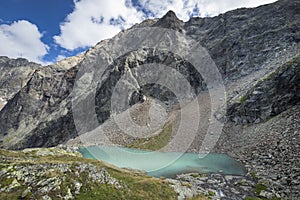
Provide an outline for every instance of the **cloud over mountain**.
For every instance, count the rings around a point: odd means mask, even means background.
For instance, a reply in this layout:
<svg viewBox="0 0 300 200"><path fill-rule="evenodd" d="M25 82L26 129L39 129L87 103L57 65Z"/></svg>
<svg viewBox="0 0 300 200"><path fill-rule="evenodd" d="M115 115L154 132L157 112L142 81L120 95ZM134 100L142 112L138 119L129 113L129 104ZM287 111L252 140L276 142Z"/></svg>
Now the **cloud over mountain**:
<svg viewBox="0 0 300 200"><path fill-rule="evenodd" d="M12 6L6 8L10 12L4 13L5 9L2 7L2 16L0 20L0 40L1 44L0 51L0 55L5 55L14 58L19 57L23 57L39 63L46 64L50 62L54 62L62 58L75 55L94 45L98 42L104 39L110 38L122 30L127 28L148 18L161 18L168 10L173 10L180 19L186 21L193 16L214 16L239 7L254 7L263 4L274 2L276 0L243 0L239 1L233 0L168 0L164 1L158 0L112 0L108 1L100 0L78 0L60 1L59 5L64 8L70 7L70 9L62 9L60 13L56 13L57 9L53 7L52 0L46 0L49 2L36 7L32 6L26 12L16 11L13 9L17 5L24 7L24 0L17 4L9 3ZM47 5L52 5L52 9L46 21L40 12L44 12L44 9L48 9ZM49 21L54 21L50 27ZM9 19L13 16L15 18Z"/></svg>
<svg viewBox="0 0 300 200"><path fill-rule="evenodd" d="M71 51L75 49L88 47L94 45L101 40L109 38L116 34L124 28L128 28L136 23L138 23L147 18L160 18L169 10L173 10L181 20L187 21L191 16L214 16L232 9L243 7L252 7L276 1L274 0L252 0L254 1L244 0L239 1L233 0L216 0L212 1L208 0L169 0L165 1L157 0L112 0L108 1L98 0L74 0L75 6L73 12L68 15L64 22L60 23L60 34L55 36L54 37L55 42L62 47Z"/></svg>
<svg viewBox="0 0 300 200"><path fill-rule="evenodd" d="M43 63L43 56L47 54L49 47L41 41L43 34L39 32L39 31L36 25L29 22L25 20L14 21L12 24L0 24L0 55L8 56L13 58L22 57L26 58L34 62Z"/></svg>
<svg viewBox="0 0 300 200"><path fill-rule="evenodd" d="M84 0L80 1L75 1L75 7L73 12L67 16L66 21L60 24L61 35L54 36L54 40L60 45L65 48L69 50L73 50L77 48L83 47L87 47L93 45L103 39L111 37L116 34L121 30L141 21L142 17L142 13L137 11L134 7L129 4L127 4L125 0L112 0L108 1L98 0Z"/></svg>

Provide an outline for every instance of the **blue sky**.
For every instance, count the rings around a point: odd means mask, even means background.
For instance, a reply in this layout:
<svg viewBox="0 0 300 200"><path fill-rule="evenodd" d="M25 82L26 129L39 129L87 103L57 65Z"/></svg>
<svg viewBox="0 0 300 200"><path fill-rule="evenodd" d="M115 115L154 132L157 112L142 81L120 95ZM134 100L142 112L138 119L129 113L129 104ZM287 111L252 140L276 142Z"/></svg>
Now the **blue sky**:
<svg viewBox="0 0 300 200"><path fill-rule="evenodd" d="M25 20L30 22L36 25L41 33L43 33L42 41L49 46L49 51L43 58L46 62L50 62L56 59L56 54L63 50L60 46L55 44L53 41L53 35L56 35L60 33L59 23L65 20L68 14L72 12L74 8L73 0L9 0L5 1L0 1L0 13L1 24L10 24L16 21L21 20Z"/></svg>
<svg viewBox="0 0 300 200"><path fill-rule="evenodd" d="M106 0L0 0L0 55L5 55L13 58L22 57L45 65L79 53L94 45L101 40L112 37L121 30L129 27L147 18L162 17L169 10L173 10L181 20L187 21L192 16L214 16L239 7L254 7L263 4L274 2L274 0L181 0Z"/></svg>

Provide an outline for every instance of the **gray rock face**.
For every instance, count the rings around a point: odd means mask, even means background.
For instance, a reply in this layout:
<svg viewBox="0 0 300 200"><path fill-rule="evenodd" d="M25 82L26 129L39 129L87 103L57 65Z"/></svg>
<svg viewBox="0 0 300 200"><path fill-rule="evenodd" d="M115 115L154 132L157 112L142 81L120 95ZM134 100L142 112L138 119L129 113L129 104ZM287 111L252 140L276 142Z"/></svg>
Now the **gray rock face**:
<svg viewBox="0 0 300 200"><path fill-rule="evenodd" d="M109 118L111 110L111 97L117 83L122 76L130 75L132 80L132 85L129 86L131 90L134 90L133 95L127 98L130 98L128 107L142 101L144 96L158 99L168 105L175 105L178 101L174 93L167 88L154 83L159 81L158 80L151 84L147 84L143 85L143 75L148 72L140 68L141 65L155 63L160 64L162 63L179 72L188 80L192 87L194 93L197 94L206 89L206 85L201 76L192 65L173 53L165 51L159 51L152 49L143 49L143 51L132 52L128 55L125 55L117 60L111 65L107 69L102 77L108 77L103 79L103 84L97 90L95 102L96 106L96 112L98 116L98 120L102 122ZM175 87L180 87L180 81L175 81L171 83ZM119 113L129 108L127 107L122 107L118 109ZM149 71L150 74L155 72ZM124 91L127 88L123 88Z"/></svg>
<svg viewBox="0 0 300 200"><path fill-rule="evenodd" d="M26 84L6 105L1 111L0 116L1 121L0 124L0 133L2 141L2 146L6 148L12 148L17 149L25 147L46 146L52 146L63 142L68 138L73 137L72 134L76 134L71 113L68 112L71 106L70 102L67 98L72 90L77 70L77 68L72 68L68 70L62 70L50 66L36 69Z"/></svg>
<svg viewBox="0 0 300 200"><path fill-rule="evenodd" d="M238 81L243 77L249 77L250 82L253 82L252 74L264 70L272 71L282 65L285 60L295 56L299 51L299 26L299 1L292 1L282 0L272 4L250 9L239 9L211 18L193 18L185 23L179 20L173 12L168 12L162 19L148 20L131 28L146 27L159 27L172 29L193 38L207 49L227 84ZM73 118L71 95L76 77L85 77L88 84L90 79L97 77L94 72L87 71L82 74L77 74L78 70L95 66L94 69L103 70L103 66L98 66L99 59L111 60L110 55L100 55L101 50L109 48L111 44L116 44L122 34L128 34L126 30L111 39L102 41L82 55L68 59L50 66L37 69L29 78L24 78L22 89L13 90L14 95L0 112L0 147L18 149L29 147L53 146L63 143L69 139L77 136L78 132L85 132L89 129L85 127L81 130L76 130ZM79 106L84 107L94 102L98 121L102 123L111 116L110 101L112 90L121 75L134 72L139 69L139 65L151 63L167 65L180 72L191 84L197 95L207 88L200 74L196 73L192 66L181 58L171 52L149 49L139 49L124 55L113 61L101 79L102 87L97 89L95 99L91 99L90 91L79 91L86 96ZM158 98L169 105L176 105L176 99L173 93L162 87L153 85L142 86L137 84L134 88L134 95L130 96L130 106L142 100L146 96ZM273 116L289 108L282 105L287 101L281 103L273 104ZM278 94L277 101L287 93L295 96L289 97L294 103L297 99L294 93L299 91L295 90L285 93L282 87L282 93ZM279 84L287 84L284 80L291 78L294 69L287 69L288 74L283 75ZM239 116L242 104L230 109L230 116ZM269 89L276 77L265 84L265 90ZM131 78L136 81L140 78L138 73ZM84 121L90 129L96 126ZM250 123L254 122L259 118L251 117ZM298 78L292 81L296 88ZM276 92L275 90L264 98L268 98ZM260 91L254 91L258 97ZM253 107L250 101L247 106ZM266 112L260 114L261 118ZM277 64L269 66L273 62Z"/></svg>
<svg viewBox="0 0 300 200"><path fill-rule="evenodd" d="M191 18L185 25L186 34L198 40L203 46L207 48L211 56L216 63L223 75L224 79L236 79L249 74L254 71L263 69L271 60L280 59L285 53L295 55L295 52L299 52L299 47L300 32L299 28L300 6L300 1L295 1L281 0L271 4L252 9L240 9L228 12L212 18ZM290 50L296 46L298 50Z"/></svg>
<svg viewBox="0 0 300 200"><path fill-rule="evenodd" d="M273 116L275 116L300 102L300 54L296 57L288 62L266 77L265 77L257 84L244 95L240 97L240 102L234 104L230 106L227 113L230 119L237 123L241 124L252 123L258 123L266 120Z"/></svg>
<svg viewBox="0 0 300 200"><path fill-rule="evenodd" d="M173 11L168 11L165 16L164 16L160 19L154 24L151 26L157 27L161 27L175 30L181 32L184 30L184 22L178 19L176 15Z"/></svg>
<svg viewBox="0 0 300 200"><path fill-rule="evenodd" d="M10 58L4 56L0 56L0 72L1 70L0 77L0 110L4 107L8 100L12 98L21 88L25 86L28 80L29 80L35 69L36 69L42 66L35 63L30 62L27 60L22 58L14 59L8 59Z"/></svg>

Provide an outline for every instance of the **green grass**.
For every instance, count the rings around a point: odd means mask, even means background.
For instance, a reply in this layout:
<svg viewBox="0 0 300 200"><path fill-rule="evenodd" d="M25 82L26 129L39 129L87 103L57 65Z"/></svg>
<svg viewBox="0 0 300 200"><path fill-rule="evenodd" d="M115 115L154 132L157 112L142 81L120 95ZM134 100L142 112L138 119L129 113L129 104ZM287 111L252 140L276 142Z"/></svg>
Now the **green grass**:
<svg viewBox="0 0 300 200"><path fill-rule="evenodd" d="M208 197L203 194L202 195L198 195L193 197L189 197L185 199L187 200L208 200L212 199Z"/></svg>
<svg viewBox="0 0 300 200"><path fill-rule="evenodd" d="M263 200L257 197L245 197L244 200Z"/></svg>
<svg viewBox="0 0 300 200"><path fill-rule="evenodd" d="M213 197L215 194L215 192L210 191L208 192L208 196L209 196Z"/></svg>
<svg viewBox="0 0 300 200"><path fill-rule="evenodd" d="M149 199L157 200L161 199L172 200L177 198L177 194L175 192L166 181L161 179L150 177L138 172L122 169L116 167L97 160L89 159L70 154L66 152L64 153L59 150L57 151L58 155L35 156L36 151L24 153L21 151L14 151L0 150L0 157L4 158L1 163L0 170L9 168L12 171L16 170L11 166L37 165L49 163L61 163L68 164L71 171L63 173L58 170L48 172L38 179L42 179L56 177L65 177L65 180L61 182L60 189L49 192L49 196L53 199L59 199L58 195L65 196L70 188L72 194L75 198L80 200L99 199L99 200L103 199L107 200L112 199ZM103 168L122 185L122 188L118 188L113 185L94 182L89 179L89 174L85 171L75 175L76 167L79 163L93 164L98 169ZM29 187L24 182L20 181L21 186L15 188L9 192L0 192L0 199L10 199L8 200L20 199L22 193ZM31 192L23 199L41 199L41 194L35 193L39 188L32 188ZM10 185L13 179L8 176L2 176L0 179L1 187ZM74 180L83 183L79 193L77 196L74 192ZM54 148L52 152L57 152Z"/></svg>
<svg viewBox="0 0 300 200"><path fill-rule="evenodd" d="M273 79L277 77L280 73L284 72L284 71L292 66L296 66L296 70L295 73L299 75L300 71L300 54L297 54L296 56L287 62L282 65L282 66L277 69L272 73L269 74L264 77L263 77L262 81L265 81Z"/></svg>
<svg viewBox="0 0 300 200"><path fill-rule="evenodd" d="M174 199L178 198L174 191L168 184L166 181L148 176L142 176L135 174L125 174L120 171L121 170L115 169L107 169L108 172L114 177L126 184L130 189L130 191L126 190L126 193L122 194L124 198L121 199L151 199L155 200L164 199Z"/></svg>
<svg viewBox="0 0 300 200"><path fill-rule="evenodd" d="M266 190L267 190L267 188L264 184L260 183L258 183L254 188L254 192L259 195L261 191Z"/></svg>
<svg viewBox="0 0 300 200"><path fill-rule="evenodd" d="M204 174L200 173L194 173L190 175L194 178L199 178L203 177Z"/></svg>
<svg viewBox="0 0 300 200"><path fill-rule="evenodd" d="M246 101L246 97L247 96L243 95L241 96L239 101L241 102L239 103L244 103Z"/></svg>
<svg viewBox="0 0 300 200"><path fill-rule="evenodd" d="M277 197L273 198L266 198L252 197L248 197L248 196L243 199L245 200L282 200L279 198L275 198Z"/></svg>
<svg viewBox="0 0 300 200"><path fill-rule="evenodd" d="M158 150L162 148L168 144L171 138L172 134L172 124L168 124L164 126L162 131L157 135L153 136L155 137L147 138L143 138L136 141L126 146L129 148L143 149L150 150Z"/></svg>
<svg viewBox="0 0 300 200"><path fill-rule="evenodd" d="M257 175L255 171L251 171L250 174L253 179L257 181L258 179Z"/></svg>

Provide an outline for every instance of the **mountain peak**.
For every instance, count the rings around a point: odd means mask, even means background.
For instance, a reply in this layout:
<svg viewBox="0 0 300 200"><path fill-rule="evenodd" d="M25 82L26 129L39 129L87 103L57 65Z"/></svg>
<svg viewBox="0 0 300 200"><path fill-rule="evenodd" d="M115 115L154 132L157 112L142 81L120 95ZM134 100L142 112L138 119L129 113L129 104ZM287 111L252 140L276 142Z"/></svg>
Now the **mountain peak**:
<svg viewBox="0 0 300 200"><path fill-rule="evenodd" d="M170 10L161 18L171 18L179 20L176 15L174 11Z"/></svg>
<svg viewBox="0 0 300 200"><path fill-rule="evenodd" d="M168 28L178 31L182 32L184 22L179 19L178 18L175 13L171 10L169 10L163 17L156 22L153 26L157 27Z"/></svg>

